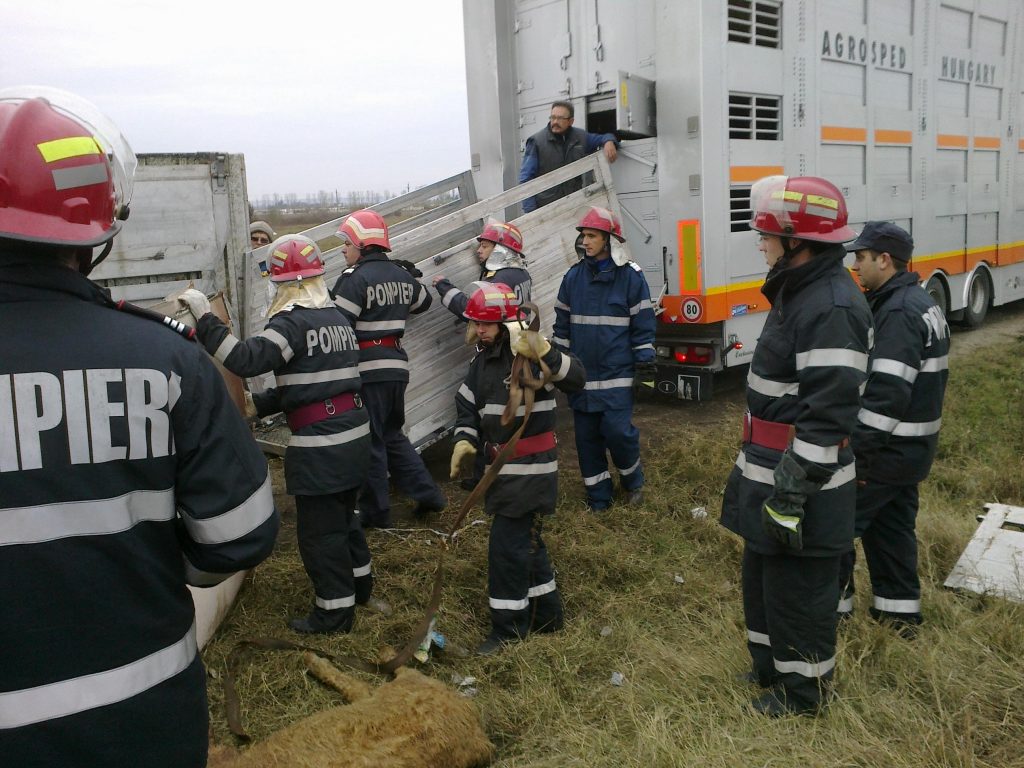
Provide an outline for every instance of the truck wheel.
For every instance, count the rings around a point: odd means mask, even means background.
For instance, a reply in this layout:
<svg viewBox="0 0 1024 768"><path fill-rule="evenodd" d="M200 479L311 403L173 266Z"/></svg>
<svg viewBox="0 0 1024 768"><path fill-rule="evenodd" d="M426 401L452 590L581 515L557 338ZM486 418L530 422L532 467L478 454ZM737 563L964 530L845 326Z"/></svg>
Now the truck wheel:
<svg viewBox="0 0 1024 768"><path fill-rule="evenodd" d="M973 274L968 288L966 305L964 309L963 318L965 325L972 328L979 327L985 319L992 297L992 288L991 281L987 272L983 270L978 270Z"/></svg>
<svg viewBox="0 0 1024 768"><path fill-rule="evenodd" d="M948 315L949 304L945 286L943 280L936 276L932 276L926 283L925 289L929 296L934 300L944 317Z"/></svg>

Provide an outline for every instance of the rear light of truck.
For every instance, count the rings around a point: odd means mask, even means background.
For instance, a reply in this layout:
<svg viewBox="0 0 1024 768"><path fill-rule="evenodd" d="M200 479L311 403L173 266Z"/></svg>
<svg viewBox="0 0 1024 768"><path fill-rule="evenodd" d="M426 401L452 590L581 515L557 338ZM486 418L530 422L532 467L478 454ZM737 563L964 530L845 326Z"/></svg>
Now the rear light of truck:
<svg viewBox="0 0 1024 768"><path fill-rule="evenodd" d="M713 352L713 348L708 346L689 345L675 347L674 352L674 358L678 363L694 365L707 365L712 362Z"/></svg>

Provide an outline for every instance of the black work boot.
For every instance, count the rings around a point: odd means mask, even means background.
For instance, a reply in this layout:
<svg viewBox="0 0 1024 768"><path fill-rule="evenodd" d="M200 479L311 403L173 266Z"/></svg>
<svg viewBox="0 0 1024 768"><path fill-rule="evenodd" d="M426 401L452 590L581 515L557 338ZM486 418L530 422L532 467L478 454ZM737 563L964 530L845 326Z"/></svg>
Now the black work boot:
<svg viewBox="0 0 1024 768"><path fill-rule="evenodd" d="M475 653L480 656L490 656L495 654L504 648L508 644L513 641L499 638L489 635L476 649Z"/></svg>
<svg viewBox="0 0 1024 768"><path fill-rule="evenodd" d="M345 608L331 611L315 608L307 617L297 617L289 620L289 627L294 631L301 634L314 634L349 633L352 629L354 621L354 608Z"/></svg>
<svg viewBox="0 0 1024 768"><path fill-rule="evenodd" d="M412 515L418 519L422 519L434 513L442 511L447 505L447 500L442 494L436 498L428 500L419 500L412 511Z"/></svg>
<svg viewBox="0 0 1024 768"><path fill-rule="evenodd" d="M772 679L760 677L753 669L735 675L735 681L743 683L757 685L763 688L769 688L773 683Z"/></svg>
<svg viewBox="0 0 1024 768"><path fill-rule="evenodd" d="M794 715L814 716L822 712L822 707L802 704L788 698L784 689L780 686L774 686L759 697L753 699L751 703L755 711L773 718Z"/></svg>

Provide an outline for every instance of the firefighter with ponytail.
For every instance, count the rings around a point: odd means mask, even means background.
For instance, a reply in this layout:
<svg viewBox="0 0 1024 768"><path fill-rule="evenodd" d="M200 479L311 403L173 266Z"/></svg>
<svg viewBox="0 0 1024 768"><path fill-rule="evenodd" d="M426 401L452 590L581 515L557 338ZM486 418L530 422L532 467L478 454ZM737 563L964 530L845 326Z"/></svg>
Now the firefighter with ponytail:
<svg viewBox="0 0 1024 768"><path fill-rule="evenodd" d="M455 397L457 414L451 470L454 479L462 462L482 452L488 465L523 423L526 407L520 403L508 424L501 421L510 397L509 382L516 354L523 356L535 375L541 375L541 360L550 372L550 379L536 390L534 406L523 433L485 494L485 510L493 516L488 553L488 592L492 630L476 651L483 656L497 652L505 644L521 640L531 632L555 632L563 626L562 604L542 533L543 518L554 513L557 496L558 467L555 434L555 387L569 393L581 390L586 379L583 365L572 355L558 351L537 331L525 330L515 292L503 283L472 283L464 315L479 339L479 351Z"/></svg>
<svg viewBox="0 0 1024 768"><path fill-rule="evenodd" d="M309 615L290 619L289 626L298 633L344 633L352 630L356 605L370 601L372 578L366 538L355 514L356 497L367 468L370 438L369 418L360 396L359 351L354 332L344 315L336 308L325 283L320 249L312 240L300 235L285 235L272 242L268 257L271 283L277 288L267 314L266 329L243 341L235 337L221 320L211 313L207 298L197 290L186 291L182 297L198 320L198 336L211 355L240 377L251 377L273 371L275 386L251 396L255 415L264 416L284 411L292 434L284 455L286 491L295 497L299 551L314 592Z"/></svg>

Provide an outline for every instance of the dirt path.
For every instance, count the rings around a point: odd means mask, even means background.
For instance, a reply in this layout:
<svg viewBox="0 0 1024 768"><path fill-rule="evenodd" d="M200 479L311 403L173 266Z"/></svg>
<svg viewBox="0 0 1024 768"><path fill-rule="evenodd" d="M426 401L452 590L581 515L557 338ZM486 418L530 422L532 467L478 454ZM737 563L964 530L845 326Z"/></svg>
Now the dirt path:
<svg viewBox="0 0 1024 768"><path fill-rule="evenodd" d="M952 325L951 355L955 357L979 348L1012 341L1024 334L1024 302L1017 302L1012 304L990 310L984 323L979 329L969 329Z"/></svg>

